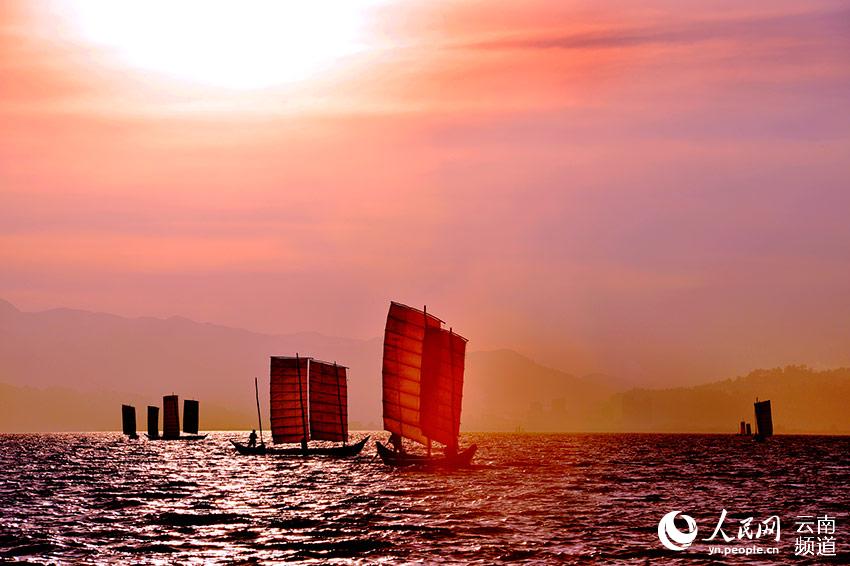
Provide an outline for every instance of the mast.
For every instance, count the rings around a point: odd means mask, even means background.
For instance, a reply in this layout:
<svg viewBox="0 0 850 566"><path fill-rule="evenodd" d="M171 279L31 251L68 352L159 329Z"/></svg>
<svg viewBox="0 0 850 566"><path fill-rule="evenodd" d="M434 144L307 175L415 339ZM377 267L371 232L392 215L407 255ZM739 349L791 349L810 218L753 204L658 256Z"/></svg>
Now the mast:
<svg viewBox="0 0 850 566"><path fill-rule="evenodd" d="M450 371L450 415L455 415L455 376L454 367L453 344L453 328L450 326L449 333L449 349ZM450 447L451 452L455 453L457 452L458 438L455 434L453 443Z"/></svg>
<svg viewBox="0 0 850 566"><path fill-rule="evenodd" d="M335 360L334 363L334 372L337 388L337 397L339 412L339 416L340 434L343 438L343 444L347 445L347 431L344 422L343 409L343 405L341 393L341 384L339 379L338 366Z"/></svg>
<svg viewBox="0 0 850 566"><path fill-rule="evenodd" d="M422 365L424 368L425 362L424 363L425 348L425 340L427 340L427 305L423 305L423 326L425 329L425 335L423 338L423 360ZM429 435L427 438L426 450L427 448L427 455L430 457L432 453L432 440ZM421 397L420 399L420 412L421 410ZM420 396L421 394L421 388L420 390ZM420 419L421 417L421 411L420 413Z"/></svg>
<svg viewBox="0 0 850 566"><path fill-rule="evenodd" d="M296 366L298 375L299 397L300 397L301 409L302 429L304 432L301 442L302 449L306 456L307 450L307 425L306 406L304 398L303 385L301 376L301 372L298 353L296 353ZM308 366L308 376L309 374L309 364Z"/></svg>
<svg viewBox="0 0 850 566"><path fill-rule="evenodd" d="M263 437L263 431L261 415L259 399L258 388L258 380L255 376L255 394L257 410L259 424L260 436L261 444L264 444Z"/></svg>

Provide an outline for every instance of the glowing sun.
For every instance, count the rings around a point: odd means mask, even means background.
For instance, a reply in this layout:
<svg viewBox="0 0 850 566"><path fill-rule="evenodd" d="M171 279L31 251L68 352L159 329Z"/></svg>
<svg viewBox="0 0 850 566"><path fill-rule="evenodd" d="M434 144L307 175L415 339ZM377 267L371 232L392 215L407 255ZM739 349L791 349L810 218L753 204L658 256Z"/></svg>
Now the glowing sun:
<svg viewBox="0 0 850 566"><path fill-rule="evenodd" d="M128 65L146 70L164 73L186 80L237 89L259 88L300 80L328 69L344 58L365 49L364 23L368 9L375 1L351 0L145 0L73 0L65 10L80 33L91 42L112 49Z"/></svg>

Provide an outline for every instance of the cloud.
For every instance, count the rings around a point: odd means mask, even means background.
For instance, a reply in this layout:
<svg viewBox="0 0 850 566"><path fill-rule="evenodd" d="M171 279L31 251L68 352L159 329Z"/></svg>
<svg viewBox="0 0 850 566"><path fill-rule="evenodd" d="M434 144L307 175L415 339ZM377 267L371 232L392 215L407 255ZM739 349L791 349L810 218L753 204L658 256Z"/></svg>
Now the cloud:
<svg viewBox="0 0 850 566"><path fill-rule="evenodd" d="M744 18L708 19L680 22L660 21L651 25L617 27L574 33L505 35L494 39L462 43L454 47L487 50L578 50L607 49L670 44L687 45L716 40L757 41L763 42L778 39L808 39L825 34L834 38L846 38L850 28L850 9L844 8L779 15L754 15Z"/></svg>

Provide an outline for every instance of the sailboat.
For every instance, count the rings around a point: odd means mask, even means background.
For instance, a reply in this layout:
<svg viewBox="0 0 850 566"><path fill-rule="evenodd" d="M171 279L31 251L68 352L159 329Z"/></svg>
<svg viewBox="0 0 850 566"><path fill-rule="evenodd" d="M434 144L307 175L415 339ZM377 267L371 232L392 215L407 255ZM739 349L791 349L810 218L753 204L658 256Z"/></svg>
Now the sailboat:
<svg viewBox="0 0 850 566"><path fill-rule="evenodd" d="M177 395L168 395L163 397L163 433L159 436L158 425L158 407L148 407L148 431L147 435L150 440L182 440L187 441L206 439L206 434L198 434L199 414L199 402L195 400L184 400L184 425L183 430L186 434L180 435L179 400Z"/></svg>
<svg viewBox="0 0 850 566"><path fill-rule="evenodd" d="M773 435L772 413L770 400L760 401L757 398L754 404L756 431L754 436L754 440L759 441L763 441Z"/></svg>
<svg viewBox="0 0 850 566"><path fill-rule="evenodd" d="M443 328L443 321L428 313L393 301L389 309L385 331L382 375L384 428L392 434L391 441L395 440L393 450L376 441L378 453L386 464L394 466L416 465L457 467L469 465L477 449L474 444L462 451L458 448L466 344L467 340L452 330ZM428 455L411 454L404 451L402 441L406 438L427 447ZM445 450L443 456L431 456L431 448L434 441L444 444Z"/></svg>
<svg viewBox="0 0 850 566"><path fill-rule="evenodd" d="M123 432L129 439L138 439L136 423L136 414L135 407L130 405L122 405L122 428Z"/></svg>
<svg viewBox="0 0 850 566"><path fill-rule="evenodd" d="M155 406L147 406L147 437L150 439L159 439L159 407Z"/></svg>
<svg viewBox="0 0 850 566"><path fill-rule="evenodd" d="M300 443L300 448L269 448L263 443L257 446L248 446L231 440L239 454L270 454L296 456L322 455L340 457L346 457L358 455L368 440L368 436L354 444L348 444L347 389L347 367L296 354L296 357L272 356L270 362L270 398L271 430L274 443ZM343 443L342 446L322 447L310 447L307 442L312 439ZM259 429L262 436L262 422Z"/></svg>

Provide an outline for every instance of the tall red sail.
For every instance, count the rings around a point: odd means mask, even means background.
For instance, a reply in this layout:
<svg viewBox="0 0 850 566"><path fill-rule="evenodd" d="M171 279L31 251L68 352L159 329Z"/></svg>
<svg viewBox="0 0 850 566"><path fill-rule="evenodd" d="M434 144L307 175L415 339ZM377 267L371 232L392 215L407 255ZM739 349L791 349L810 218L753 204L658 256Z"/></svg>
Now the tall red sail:
<svg viewBox="0 0 850 566"><path fill-rule="evenodd" d="M273 356L270 363L270 407L272 436L275 443L299 442L309 439L307 412L308 402L308 358L286 357Z"/></svg>
<svg viewBox="0 0 850 566"><path fill-rule="evenodd" d="M310 430L311 438L316 440L339 441L347 442L348 431L347 408L347 367L311 359L309 365L309 384Z"/></svg>
<svg viewBox="0 0 850 566"><path fill-rule="evenodd" d="M429 441L422 432L420 424L420 389L423 347L426 327L440 328L442 321L431 315L426 315L423 311L398 303L392 302L388 313L385 331L382 375L383 391L383 412L384 428L391 432L426 445Z"/></svg>
<svg viewBox="0 0 850 566"><path fill-rule="evenodd" d="M178 397L177 395L163 396L163 438L176 438L180 436Z"/></svg>
<svg viewBox="0 0 850 566"><path fill-rule="evenodd" d="M466 339L455 333L441 328L429 327L426 331L423 351L421 385L420 423L422 432L426 437L456 449L459 435L463 385Z"/></svg>

